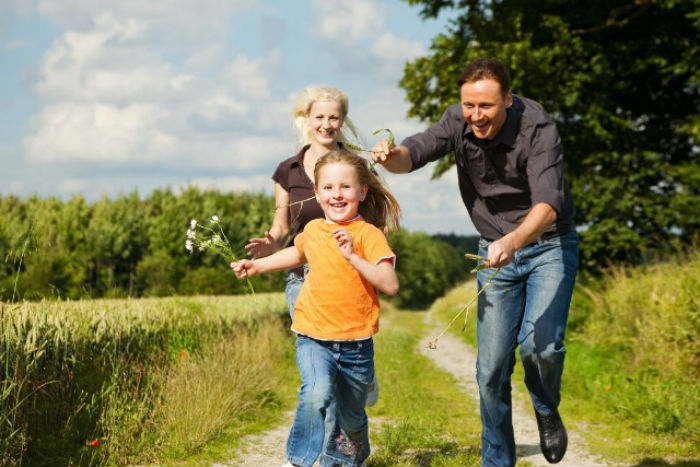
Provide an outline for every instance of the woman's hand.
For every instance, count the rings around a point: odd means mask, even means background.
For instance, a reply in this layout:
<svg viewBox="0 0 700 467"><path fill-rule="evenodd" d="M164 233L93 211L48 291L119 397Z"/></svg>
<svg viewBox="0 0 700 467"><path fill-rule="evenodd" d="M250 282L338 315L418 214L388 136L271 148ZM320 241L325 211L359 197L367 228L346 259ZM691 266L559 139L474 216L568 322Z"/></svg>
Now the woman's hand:
<svg viewBox="0 0 700 467"><path fill-rule="evenodd" d="M239 279L246 278L250 276L258 274L258 270L256 266L254 261L245 259L239 261L230 263L231 268Z"/></svg>
<svg viewBox="0 0 700 467"><path fill-rule="evenodd" d="M248 240L249 244L244 245L248 255L257 258L268 256L277 250L274 237L266 230L263 238L252 238Z"/></svg>
<svg viewBox="0 0 700 467"><path fill-rule="evenodd" d="M353 243L353 238L351 234L345 228L341 227L334 230L332 234L337 243L340 252L345 259L350 260L351 256L355 253Z"/></svg>

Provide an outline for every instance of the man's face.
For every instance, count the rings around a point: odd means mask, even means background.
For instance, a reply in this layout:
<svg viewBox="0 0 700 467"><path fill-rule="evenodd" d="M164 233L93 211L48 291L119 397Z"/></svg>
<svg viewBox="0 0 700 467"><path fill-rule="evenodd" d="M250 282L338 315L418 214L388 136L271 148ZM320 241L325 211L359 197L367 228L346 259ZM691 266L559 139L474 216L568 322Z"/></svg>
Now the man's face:
<svg viewBox="0 0 700 467"><path fill-rule="evenodd" d="M475 136L480 139L493 139L500 131L506 121L506 109L512 105L513 100L511 91L508 91L505 97L502 96L500 83L492 79L487 78L473 82L465 82L460 90L463 117L470 126Z"/></svg>

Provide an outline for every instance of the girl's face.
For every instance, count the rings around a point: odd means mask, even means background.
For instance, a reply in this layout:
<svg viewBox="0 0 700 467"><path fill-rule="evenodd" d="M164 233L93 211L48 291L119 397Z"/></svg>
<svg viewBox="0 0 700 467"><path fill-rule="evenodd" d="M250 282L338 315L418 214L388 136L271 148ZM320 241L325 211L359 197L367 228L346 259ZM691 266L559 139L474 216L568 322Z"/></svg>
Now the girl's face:
<svg viewBox="0 0 700 467"><path fill-rule="evenodd" d="M368 189L367 185L361 185L355 170L351 165L340 162L334 162L324 166L320 169L318 182L315 188L316 198L324 212L326 219L338 223L348 221L357 215L359 204L365 198Z"/></svg>
<svg viewBox="0 0 700 467"><path fill-rule="evenodd" d="M313 102L309 110L307 117L310 126L312 130L312 140L322 146L331 148L335 146L340 136L340 130L343 123L343 119L340 104L334 100L327 100L325 101L317 101Z"/></svg>

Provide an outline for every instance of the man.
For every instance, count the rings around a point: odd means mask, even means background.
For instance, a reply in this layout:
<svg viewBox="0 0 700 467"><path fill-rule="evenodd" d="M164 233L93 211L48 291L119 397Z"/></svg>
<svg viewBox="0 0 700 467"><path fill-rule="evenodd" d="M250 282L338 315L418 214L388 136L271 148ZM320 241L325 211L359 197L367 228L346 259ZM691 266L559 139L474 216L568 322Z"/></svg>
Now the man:
<svg viewBox="0 0 700 467"><path fill-rule="evenodd" d="M497 60L482 59L468 65L459 79L461 103L450 106L439 121L428 130L405 139L400 146L389 149L387 141L376 143L372 157L393 173L407 173L454 151L461 196L480 235L479 254L487 258L487 268L477 272L478 287L482 288L497 268L502 268L478 300L477 337L478 341L477 380L479 386L482 429L482 462L484 466L514 466L516 461L511 406L511 377L518 345L525 372L525 381L532 399L538 424L542 452L550 463L559 462L567 449L567 434L558 412L565 349L563 342L578 261L578 237L573 224L574 209L568 185L563 176L563 157L556 125L537 102L511 94L509 71Z"/></svg>

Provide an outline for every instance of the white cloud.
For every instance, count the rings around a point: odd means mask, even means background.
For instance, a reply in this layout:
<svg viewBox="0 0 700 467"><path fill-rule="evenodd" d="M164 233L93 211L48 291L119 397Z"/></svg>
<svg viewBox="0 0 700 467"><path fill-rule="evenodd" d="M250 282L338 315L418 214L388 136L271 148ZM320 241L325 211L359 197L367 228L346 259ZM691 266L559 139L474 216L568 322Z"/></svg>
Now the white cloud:
<svg viewBox="0 0 700 467"><path fill-rule="evenodd" d="M33 85L41 107L30 120L29 133L21 140L25 159L30 162L22 173L32 173L32 181L13 185L18 190L42 184L64 193L115 193L182 183L182 173L192 174L189 184L223 190L272 191L271 174L278 163L294 154L296 141L291 112L302 85L328 83L344 87L350 94L350 115L370 145L378 139L370 134L376 128L392 128L398 140L426 128L424 124L404 117L408 108L402 91L396 87L405 61L423 53L422 45L412 38L410 29L388 23L388 6L376 0L338 1L310 0L299 7L300 15L309 15L313 29L290 36L293 29L303 24L284 15L288 4L260 4L251 0L220 2L216 0L174 0L169 2L61 0L37 0L38 10L60 29L34 74ZM430 166L413 175L387 176L388 182L404 208L404 223L412 230L464 232L469 222L455 182L449 174L437 182L430 182ZM242 34L231 26L249 18L261 28L276 27L275 31L262 30L259 37ZM260 21L253 14L243 18L235 16L252 7L268 19Z"/></svg>
<svg viewBox="0 0 700 467"><path fill-rule="evenodd" d="M250 177L238 177L234 176L228 177L201 177L193 179L180 186L181 190L193 186L203 189L212 189L224 192L236 191L263 192L268 194L272 194L273 182L270 175L258 175Z"/></svg>
<svg viewBox="0 0 700 467"><path fill-rule="evenodd" d="M254 0L239 0L224 2L216 0L170 0L166 2L133 0L123 0L107 2L88 0L38 0L38 10L56 23L68 30L85 30L91 28L96 18L103 14L108 13L118 18L130 19L137 18L148 26L142 37L143 43L174 44L196 50L204 43L220 40L227 30L229 18L233 15L252 8L258 3Z"/></svg>
<svg viewBox="0 0 700 467"><path fill-rule="evenodd" d="M289 103L274 97L270 87L281 57L279 49L273 49L267 56L254 58L243 55L226 58L220 46L210 44L180 63L165 58L158 43L143 43L143 37L150 37L153 22L148 13L140 18L130 18L122 11L120 17L115 13L100 12L81 30L68 29L54 42L46 53L35 88L45 104L43 109L31 119L31 132L23 140L26 157L33 163L70 161L83 163L129 166L159 162L176 168L191 164L198 168L237 167L245 170L266 167L273 158L289 157L281 148L280 135L288 136L289 108L281 108ZM121 8L133 13L138 7ZM270 137L257 136L263 132L270 133Z"/></svg>
<svg viewBox="0 0 700 467"><path fill-rule="evenodd" d="M276 49L265 59L256 59L252 60L245 56L238 56L224 71L222 77L223 81L229 83L230 89L240 96L245 96L256 101L260 101L270 97L270 91L269 87L270 83L270 70L276 68L280 57L280 51Z"/></svg>
<svg viewBox="0 0 700 467"><path fill-rule="evenodd" d="M341 0L311 0L312 9L319 13L320 19L318 26L319 35L326 39L346 41L349 37L356 40L362 39L384 28L383 11L371 0L355 0L350 2Z"/></svg>
<svg viewBox="0 0 700 467"><path fill-rule="evenodd" d="M376 0L358 0L351 2L339 0L334 1L312 0L312 5L318 14L318 25L317 34L322 38L328 40L323 45L327 48L327 52L339 59L338 64L342 69L356 73L366 73L371 69L385 83L395 85L406 61L423 54L423 46L417 41L397 36L388 30L385 10Z"/></svg>
<svg viewBox="0 0 700 467"><path fill-rule="evenodd" d="M389 174L384 171L387 185L400 204L402 209L404 225L408 225L410 230L419 230L429 233L452 232L474 234L476 233L459 193L456 170L454 167L437 180L430 180L433 166L429 165L415 172L407 174Z"/></svg>
<svg viewBox="0 0 700 467"><path fill-rule="evenodd" d="M371 51L375 56L382 58L382 63L392 70L403 70L403 66L405 62L423 54L423 46L417 41L399 38L390 32L383 32L376 40L372 46Z"/></svg>
<svg viewBox="0 0 700 467"><path fill-rule="evenodd" d="M68 30L54 42L45 55L36 89L40 96L48 101L73 100L128 101L138 99L152 99L173 94L181 90L185 84L193 79L190 74L174 71L173 67L148 49L141 47L133 41L145 29L145 23L134 19L120 20L105 12L96 18L93 28L86 32Z"/></svg>
<svg viewBox="0 0 700 467"><path fill-rule="evenodd" d="M99 103L78 103L67 102L46 107L33 120L33 126L38 130L25 138L23 142L26 154L32 162L72 161L118 163L130 160L152 161L162 159L172 152L177 145L176 138L159 128L160 122L168 114L155 105L147 103L134 103L122 107Z"/></svg>

